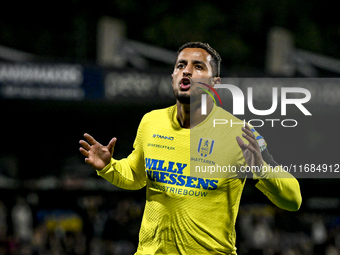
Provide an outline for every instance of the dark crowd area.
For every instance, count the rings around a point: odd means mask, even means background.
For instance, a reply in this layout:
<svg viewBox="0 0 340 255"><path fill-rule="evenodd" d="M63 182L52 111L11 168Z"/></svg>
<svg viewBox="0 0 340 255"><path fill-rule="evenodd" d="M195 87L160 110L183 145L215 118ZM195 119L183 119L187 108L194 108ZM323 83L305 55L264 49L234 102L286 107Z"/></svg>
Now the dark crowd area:
<svg viewBox="0 0 340 255"><path fill-rule="evenodd" d="M37 255L61 255L65 254L80 255L132 255L136 250L138 243L138 235L145 201L143 188L141 191L127 192L118 191L106 192L52 191L31 191L19 192L11 190L2 190L0 202L0 254ZM269 203L253 203L241 202L240 212L236 223L238 254L243 255L251 254L276 255L335 255L340 254L340 216L333 210L306 210L295 213L284 211L277 208Z"/></svg>
<svg viewBox="0 0 340 255"><path fill-rule="evenodd" d="M22 255L37 254L75 254L131 254L135 252L138 241L138 234L144 206L144 200L140 197L140 192L135 195L117 192L102 194L79 194L79 192L52 191L38 192L30 192L26 194L15 194L11 191L6 190L1 193L6 195L0 204L0 254L18 254Z"/></svg>
<svg viewBox="0 0 340 255"><path fill-rule="evenodd" d="M96 175L95 171L85 164L79 152L79 141L87 132L105 145L115 136L118 140L115 146L114 158L120 159L130 154L140 120L146 112L175 104L171 83L177 48L190 41L208 42L222 57L221 78L262 78L256 81L252 80L243 90L254 87L254 108L265 110L270 108L274 99L271 88L277 87L282 97L282 87L303 87L311 91L311 100L303 104L313 115L307 116L293 104L288 106L287 115L282 113L282 103L273 114L261 116L249 113L249 101L242 119L262 121L265 125L256 129L265 139L270 153L278 163L284 166L295 165L299 170L309 166L325 166L329 169L339 164L340 65L340 21L337 7L320 0L279 0L205 1L201 0L181 2L166 0L156 2L149 0L104 0L89 4L79 0L63 0L46 5L29 1L5 1L0 18L0 107L0 255L133 255L137 249L139 232L145 203L145 189L138 191L125 191L115 187ZM238 255L340 255L340 220L339 171L326 174L317 179L308 167L308 174L303 173L299 179L303 201L299 212L289 212L278 209L256 188L254 180L248 179L242 195L240 208L236 223L236 245ZM284 119L298 122L295 128L281 126ZM268 88L265 77L275 79ZM222 102L231 109L233 101Z"/></svg>

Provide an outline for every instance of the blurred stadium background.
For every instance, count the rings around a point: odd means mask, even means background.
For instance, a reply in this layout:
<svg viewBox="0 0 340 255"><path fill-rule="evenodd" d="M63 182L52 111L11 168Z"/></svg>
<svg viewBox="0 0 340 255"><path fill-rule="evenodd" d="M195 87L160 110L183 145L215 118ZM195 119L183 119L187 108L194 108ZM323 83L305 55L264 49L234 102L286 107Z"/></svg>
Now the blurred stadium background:
<svg viewBox="0 0 340 255"><path fill-rule="evenodd" d="M130 153L140 119L148 111L174 104L170 76L178 47L188 41L206 41L222 55L222 77L275 78L338 78L340 74L340 25L337 8L322 1L265 0L176 2L167 0L156 2L148 0L100 1L85 3L78 0L62 0L53 3L7 2L0 16L0 101L1 123L0 170L0 254L83 254L100 255L105 254L126 255L134 253L138 240L138 233L145 200L145 190L131 192L118 189L96 176L95 172L85 164L78 150L83 133L88 132L104 144L114 136L118 137L115 153L115 158L122 158ZM285 254L290 255L319 254L340 255L340 216L339 179L300 179L303 202L301 209L293 213L276 209L254 186L254 181L249 179L243 194L237 225L237 245L239 254ZM325 84L317 89L324 99L307 105L313 116L308 118L296 111L290 112L290 118L299 119L299 125L293 129L264 127L257 130L266 138L271 153L280 164L332 164L339 163L339 112L340 96L338 84ZM273 118L281 118L279 114L273 114Z"/></svg>

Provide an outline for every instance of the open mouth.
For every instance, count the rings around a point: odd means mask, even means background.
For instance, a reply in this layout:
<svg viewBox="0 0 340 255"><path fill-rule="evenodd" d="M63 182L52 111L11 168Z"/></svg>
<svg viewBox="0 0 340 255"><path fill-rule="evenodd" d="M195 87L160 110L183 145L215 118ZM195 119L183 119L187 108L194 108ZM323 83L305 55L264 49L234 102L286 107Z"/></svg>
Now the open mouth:
<svg viewBox="0 0 340 255"><path fill-rule="evenodd" d="M189 78L182 78L180 82L180 88L183 90L188 90L190 87L191 83Z"/></svg>

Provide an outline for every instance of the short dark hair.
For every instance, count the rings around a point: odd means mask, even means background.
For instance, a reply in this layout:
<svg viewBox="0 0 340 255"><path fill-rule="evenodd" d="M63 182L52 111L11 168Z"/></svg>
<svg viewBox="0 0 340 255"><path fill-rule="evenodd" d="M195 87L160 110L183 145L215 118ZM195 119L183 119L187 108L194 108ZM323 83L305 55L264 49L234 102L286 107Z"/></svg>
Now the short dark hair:
<svg viewBox="0 0 340 255"><path fill-rule="evenodd" d="M212 48L208 43L196 42L188 42L180 47L177 52L179 54L183 49L188 48L201 48L205 50L212 56L212 61L211 59L210 63L212 67L213 77L219 77L220 75L220 63L222 60L220 56L215 49Z"/></svg>

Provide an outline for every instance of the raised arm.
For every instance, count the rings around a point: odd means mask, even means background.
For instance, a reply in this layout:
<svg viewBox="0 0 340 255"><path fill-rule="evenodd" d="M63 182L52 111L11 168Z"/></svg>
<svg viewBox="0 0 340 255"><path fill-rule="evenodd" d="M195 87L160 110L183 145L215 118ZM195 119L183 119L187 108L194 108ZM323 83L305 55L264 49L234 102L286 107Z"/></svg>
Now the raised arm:
<svg viewBox="0 0 340 255"><path fill-rule="evenodd" d="M265 149L266 158L269 162L263 160L261 151L254 135L250 128L247 126L241 130L243 130L243 137L250 142L246 145L240 137L236 138L239 145L242 150L246 163L251 167L255 166L253 174L254 174L254 178L259 180L256 186L259 190L269 198L269 200L282 209L293 211L297 211L300 207L302 201L299 184L295 177L289 173L284 171L272 158ZM272 167L271 169L267 163L269 163Z"/></svg>
<svg viewBox="0 0 340 255"><path fill-rule="evenodd" d="M96 170L100 170L102 169L109 164L112 157L114 151L114 147L117 140L114 136L106 147L97 142L93 137L86 133L85 132L84 136L88 142L81 140L79 142L82 147L79 149L82 155L85 156L85 162L90 165L90 166Z"/></svg>
<svg viewBox="0 0 340 255"><path fill-rule="evenodd" d="M97 142L93 137L88 134L83 134L87 141L82 140L79 142L81 146L79 150L80 150L81 154L85 156L85 162L97 171L97 174L116 186L124 189L135 190L140 189L145 186L145 174L144 170L140 171L136 168L142 169L138 165L141 160L137 160L138 156L137 157L138 152L134 150L129 157L121 160L116 160L112 158L113 153L115 144L117 140L116 138L111 139L111 140L107 146L104 146Z"/></svg>

